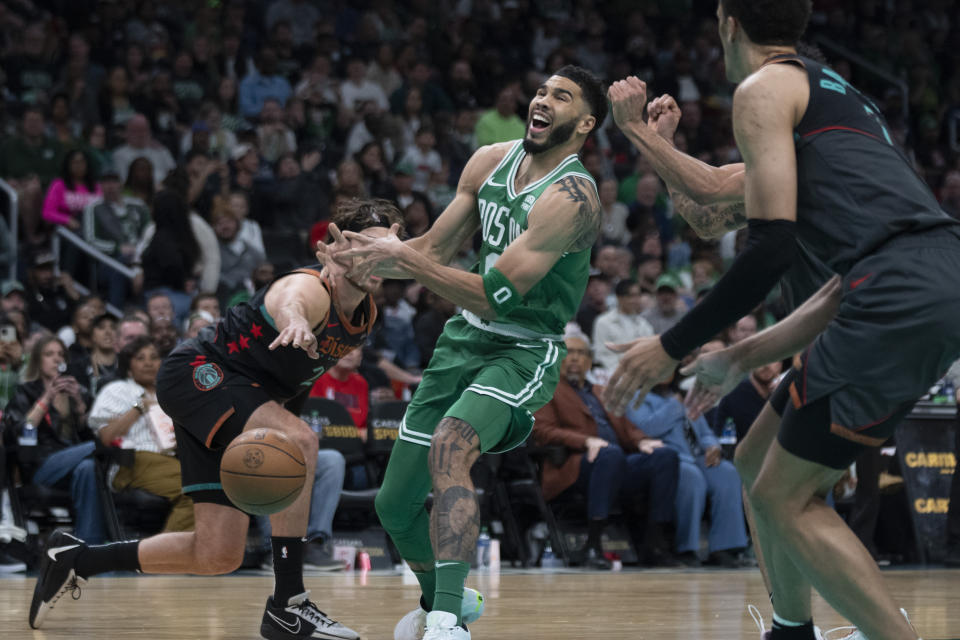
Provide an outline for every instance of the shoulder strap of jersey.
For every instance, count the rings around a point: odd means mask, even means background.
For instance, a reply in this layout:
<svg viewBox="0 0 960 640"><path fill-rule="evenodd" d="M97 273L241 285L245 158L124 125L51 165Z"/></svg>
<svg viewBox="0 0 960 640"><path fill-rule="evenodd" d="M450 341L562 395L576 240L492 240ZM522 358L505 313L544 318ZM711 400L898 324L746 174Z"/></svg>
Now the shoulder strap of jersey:
<svg viewBox="0 0 960 640"><path fill-rule="evenodd" d="M377 313L377 307L373 300L372 294L367 294L361 303L365 320L361 325L357 326L352 323L352 318L346 316L341 309L335 291L335 286L331 278L325 275L318 275L324 287L328 292L331 302L331 307L335 310L339 322L344 329L352 335L360 334L371 330L376 319ZM329 326L329 317L327 322Z"/></svg>

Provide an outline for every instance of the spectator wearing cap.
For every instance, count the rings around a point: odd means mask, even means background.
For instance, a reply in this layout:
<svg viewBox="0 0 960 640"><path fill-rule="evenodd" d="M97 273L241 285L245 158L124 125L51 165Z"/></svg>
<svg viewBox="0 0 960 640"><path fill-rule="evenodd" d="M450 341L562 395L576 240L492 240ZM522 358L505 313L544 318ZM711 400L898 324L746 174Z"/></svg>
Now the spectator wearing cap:
<svg viewBox="0 0 960 640"><path fill-rule="evenodd" d="M68 373L74 376L80 384L87 388L92 396L96 396L99 390L117 377L117 329L118 319L113 315L106 312L94 318L91 324L90 337L90 348L86 353L78 354L70 360L68 367Z"/></svg>
<svg viewBox="0 0 960 640"><path fill-rule="evenodd" d="M141 199L124 195L118 172L114 166L108 165L101 174L101 197L89 204L83 215L83 230L86 241L109 256L126 265L132 264L137 246L150 222L150 212ZM110 303L119 308L123 306L131 290L129 279L105 265L100 265L98 272L99 281Z"/></svg>
<svg viewBox="0 0 960 640"><path fill-rule="evenodd" d="M615 285L616 307L600 315L595 321L593 331L593 343L595 347L595 358L602 368L611 373L615 370L622 354L612 350L606 345L627 343L637 338L654 335L653 326L641 315L643 299L639 284L635 280L623 279Z"/></svg>
<svg viewBox="0 0 960 640"><path fill-rule="evenodd" d="M233 211L226 207L217 207L214 213L213 228L217 236L221 263L219 284L217 289L218 297L224 302L242 287L244 279L266 258L261 249L249 243L240 233L241 222Z"/></svg>
<svg viewBox="0 0 960 640"><path fill-rule="evenodd" d="M653 328L656 335L660 335L676 324L687 310L678 293L682 288L682 283L678 277L670 273L666 273L657 278L655 292L655 305L643 312L643 316Z"/></svg>
<svg viewBox="0 0 960 640"><path fill-rule="evenodd" d="M126 179L132 163L139 158L145 158L150 161L153 172L153 181L155 185L160 185L169 172L176 167L176 162L168 149L154 139L152 135L149 122L143 114L136 114L126 124L126 143L115 150L113 156L115 166L122 180Z"/></svg>
<svg viewBox="0 0 960 640"><path fill-rule="evenodd" d="M4 312L13 311L25 312L27 309L27 294L23 284L15 280L5 281L0 288L0 311Z"/></svg>
<svg viewBox="0 0 960 640"><path fill-rule="evenodd" d="M185 341L196 337L202 329L215 323L213 316L209 312L203 311L194 311L189 316L186 324L183 337Z"/></svg>
<svg viewBox="0 0 960 640"><path fill-rule="evenodd" d="M63 159L60 176L52 182L45 197L42 216L45 221L57 225L63 225L74 231L79 231L82 226L82 214L86 207L101 195L101 188L94 178L93 168L86 153L78 148L68 152Z"/></svg>
<svg viewBox="0 0 960 640"><path fill-rule="evenodd" d="M255 63L255 68L240 82L238 94L240 112L242 116L252 119L256 118L261 112L265 101L271 97L284 106L292 93L292 89L287 79L277 73L277 53L272 47L264 46L260 50Z"/></svg>
<svg viewBox="0 0 960 640"><path fill-rule="evenodd" d="M500 89L493 108L483 113L477 121L475 128L476 144L481 146L520 139L525 135L526 127L524 123L517 114L517 97L519 89L517 83L511 83Z"/></svg>
<svg viewBox="0 0 960 640"><path fill-rule="evenodd" d="M27 273L27 291L29 314L32 320L51 331L55 331L70 322L73 310L80 296L73 286L73 280L68 273L62 271L59 275L55 275L55 255L51 252L42 250L34 253L30 261L30 267Z"/></svg>
<svg viewBox="0 0 960 640"><path fill-rule="evenodd" d="M404 161L397 164L393 173L393 184L394 192L391 198L396 201L400 209L404 210L417 199L421 199L429 203L429 200L425 194L415 190L413 186L415 180L416 170L414 166L409 162Z"/></svg>

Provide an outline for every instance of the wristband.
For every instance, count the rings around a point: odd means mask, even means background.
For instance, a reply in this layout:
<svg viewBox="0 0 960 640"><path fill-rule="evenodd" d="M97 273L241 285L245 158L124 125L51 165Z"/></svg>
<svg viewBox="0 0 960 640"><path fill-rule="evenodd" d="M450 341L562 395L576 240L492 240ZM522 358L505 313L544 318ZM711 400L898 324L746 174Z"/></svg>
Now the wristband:
<svg viewBox="0 0 960 640"><path fill-rule="evenodd" d="M522 297L506 276L493 266L482 278L485 295L491 308L498 317L505 315L522 303Z"/></svg>

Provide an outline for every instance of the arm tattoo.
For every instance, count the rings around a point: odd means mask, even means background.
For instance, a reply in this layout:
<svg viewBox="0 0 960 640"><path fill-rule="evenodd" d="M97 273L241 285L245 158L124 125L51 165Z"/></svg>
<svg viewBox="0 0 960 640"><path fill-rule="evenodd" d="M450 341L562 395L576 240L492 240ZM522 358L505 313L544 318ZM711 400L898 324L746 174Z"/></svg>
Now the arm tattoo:
<svg viewBox="0 0 960 640"><path fill-rule="evenodd" d="M589 196L593 186L586 178L574 176L566 176L559 181L560 191L567 194L567 199L577 204L578 208L572 231L571 251L582 251L591 248L599 235L601 216L601 210L597 198Z"/></svg>
<svg viewBox="0 0 960 640"><path fill-rule="evenodd" d="M480 443L476 431L465 421L448 417L441 421L433 437L428 458L433 484L434 502L430 519L430 531L435 557L440 560L454 560L468 562L474 557L480 524L479 504L470 475L470 470L480 453Z"/></svg>
<svg viewBox="0 0 960 640"><path fill-rule="evenodd" d="M670 193L676 211L697 233L700 237L708 239L716 239L727 232L739 229L746 226L747 220L744 202L710 205L700 205L684 194L670 187Z"/></svg>

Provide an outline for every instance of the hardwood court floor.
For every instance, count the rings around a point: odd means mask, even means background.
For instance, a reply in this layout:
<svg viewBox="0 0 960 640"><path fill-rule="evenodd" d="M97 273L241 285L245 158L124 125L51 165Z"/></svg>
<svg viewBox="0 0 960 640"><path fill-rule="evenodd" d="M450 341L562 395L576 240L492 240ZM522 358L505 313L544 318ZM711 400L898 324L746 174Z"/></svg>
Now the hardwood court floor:
<svg viewBox="0 0 960 640"><path fill-rule="evenodd" d="M474 639L627 640L756 640L759 636L744 607L755 602L769 619L766 597L758 571L628 571L612 574L504 570L500 575L472 575L467 584L479 587L486 595L486 614L471 629ZM30 631L26 621L34 579L25 577L0 578L0 640L25 638L39 640L81 639L140 640L258 639L260 618L273 577L252 574L217 577L102 577L93 579L83 590L82 598L75 603L65 596L49 616L42 630ZM418 590L414 583L397 575L348 573L307 576L306 583L319 607L360 632L365 640L391 640L394 622L415 605ZM889 571L884 574L898 602L907 609L925 639L960 638L960 571L935 570L929 571ZM844 624L819 598L815 602L815 619L825 629Z"/></svg>

